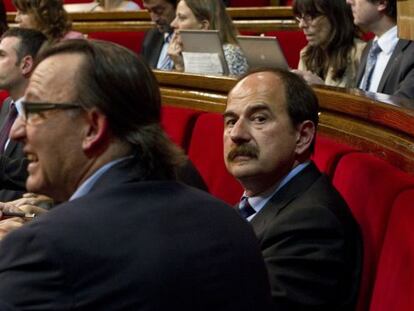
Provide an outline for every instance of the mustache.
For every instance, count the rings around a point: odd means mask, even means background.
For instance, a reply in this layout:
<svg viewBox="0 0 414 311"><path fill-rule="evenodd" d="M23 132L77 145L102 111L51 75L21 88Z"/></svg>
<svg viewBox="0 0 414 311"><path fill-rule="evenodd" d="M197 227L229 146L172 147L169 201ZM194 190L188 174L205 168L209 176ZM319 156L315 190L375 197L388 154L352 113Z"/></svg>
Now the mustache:
<svg viewBox="0 0 414 311"><path fill-rule="evenodd" d="M228 152L227 159L230 163L231 162L238 156L246 156L254 158L258 158L259 152L259 151L256 147L249 145L245 144L234 147L229 153Z"/></svg>

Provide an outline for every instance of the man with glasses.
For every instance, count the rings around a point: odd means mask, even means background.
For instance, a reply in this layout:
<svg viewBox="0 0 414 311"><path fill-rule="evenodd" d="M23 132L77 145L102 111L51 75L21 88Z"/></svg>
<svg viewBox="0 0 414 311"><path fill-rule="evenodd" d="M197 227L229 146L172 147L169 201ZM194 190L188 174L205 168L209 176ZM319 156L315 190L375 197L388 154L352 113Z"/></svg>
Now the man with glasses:
<svg viewBox="0 0 414 311"><path fill-rule="evenodd" d="M375 34L375 38L368 44L362 56L360 65L357 76L357 87L367 91L383 93L413 99L414 97L414 45L413 41L398 38L396 21L397 19L397 9L396 0L347 0L346 2L351 6L355 24L364 30Z"/></svg>
<svg viewBox="0 0 414 311"><path fill-rule="evenodd" d="M54 45L43 53L32 75L23 102L19 106L20 114L12 128L12 138L24 143L24 151L29 161L26 187L31 191L43 193L63 203L6 236L0 244L0 301L21 310L192 310L267 310L271 298L264 263L253 232L246 222L231 208L206 193L184 185L175 180L176 167L183 159L182 153L165 135L160 126L161 98L157 82L150 68L131 51L106 41L69 40Z"/></svg>
<svg viewBox="0 0 414 311"><path fill-rule="evenodd" d="M0 113L0 189L0 202L10 201L19 198L25 190L25 180L27 176L26 163L22 149L22 144L9 139L9 133L12 125L17 115L15 107L21 101L29 81L29 77L34 67L34 60L40 48L47 39L41 32L34 30L19 28L11 28L2 35L0 42L0 89L5 90L9 93L9 97L3 103Z"/></svg>

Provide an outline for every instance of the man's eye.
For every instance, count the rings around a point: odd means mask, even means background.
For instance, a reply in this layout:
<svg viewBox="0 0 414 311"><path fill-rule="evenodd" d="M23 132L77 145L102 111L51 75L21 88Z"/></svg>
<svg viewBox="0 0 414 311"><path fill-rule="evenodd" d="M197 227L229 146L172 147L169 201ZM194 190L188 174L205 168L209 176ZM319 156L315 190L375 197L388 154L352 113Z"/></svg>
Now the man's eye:
<svg viewBox="0 0 414 311"><path fill-rule="evenodd" d="M260 116L255 116L253 117L253 121L256 123L263 123L268 119L264 116L258 115Z"/></svg>
<svg viewBox="0 0 414 311"><path fill-rule="evenodd" d="M234 126L235 122L237 121L233 119L228 119L226 120L225 121L225 125L226 127L230 127Z"/></svg>

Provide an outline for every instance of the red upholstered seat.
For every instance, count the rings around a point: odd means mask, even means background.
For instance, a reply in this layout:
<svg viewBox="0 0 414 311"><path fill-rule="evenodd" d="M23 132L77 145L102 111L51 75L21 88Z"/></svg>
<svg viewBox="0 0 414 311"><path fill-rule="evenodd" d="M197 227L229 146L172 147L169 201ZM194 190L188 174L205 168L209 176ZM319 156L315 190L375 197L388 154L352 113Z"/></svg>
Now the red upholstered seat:
<svg viewBox="0 0 414 311"><path fill-rule="evenodd" d="M368 310L374 280L379 256L382 246L387 223L393 202L399 193L404 189L414 186L414 178L404 173L388 163L372 155L363 153L350 153L342 157L339 161L334 174L333 183L346 200L361 228L364 245L364 252L363 273L361 283L360 296L358 304L358 310Z"/></svg>
<svg viewBox="0 0 414 311"><path fill-rule="evenodd" d="M252 7L269 6L270 4L270 0L230 0L230 7Z"/></svg>
<svg viewBox="0 0 414 311"><path fill-rule="evenodd" d="M97 39L101 40L110 41L118 44L130 49L138 54L140 52L142 43L145 35L145 31L138 31L134 32L92 32L88 34L88 39Z"/></svg>
<svg viewBox="0 0 414 311"><path fill-rule="evenodd" d="M332 177L337 164L340 158L344 155L348 153L352 152L356 150L350 146L337 142L329 137L318 134L317 136L314 153L312 157L313 160L319 169L319 170Z"/></svg>
<svg viewBox="0 0 414 311"><path fill-rule="evenodd" d="M238 202L242 194L242 188L235 178L228 173L225 167L223 156L223 119L221 114L215 113L205 113L197 119L193 132L189 149L189 157L197 168L204 179L209 189L210 193L232 205Z"/></svg>
<svg viewBox="0 0 414 311"><path fill-rule="evenodd" d="M3 0L4 6L6 11L10 12L12 11L16 11L16 9L13 4L12 1L13 0Z"/></svg>
<svg viewBox="0 0 414 311"><path fill-rule="evenodd" d="M164 129L170 138L178 145L187 151L191 137L194 126L197 118L202 112L197 110L168 106L162 106L162 118L161 123Z"/></svg>
<svg viewBox="0 0 414 311"><path fill-rule="evenodd" d="M370 310L373 311L387 311L391 310L406 311L410 311L414 309L414 234L413 226L414 222L414 188L399 194L399 195L394 203L385 237L377 272L377 276L373 293Z"/></svg>
<svg viewBox="0 0 414 311"><path fill-rule="evenodd" d="M9 95L9 93L5 90L0 90L0 109L4 101Z"/></svg>
<svg viewBox="0 0 414 311"><path fill-rule="evenodd" d="M300 50L306 46L307 42L305 36L301 30L280 30L278 31L270 31L265 33L266 36L275 36L278 40L286 58L288 63L291 68L296 69L298 65L300 56Z"/></svg>

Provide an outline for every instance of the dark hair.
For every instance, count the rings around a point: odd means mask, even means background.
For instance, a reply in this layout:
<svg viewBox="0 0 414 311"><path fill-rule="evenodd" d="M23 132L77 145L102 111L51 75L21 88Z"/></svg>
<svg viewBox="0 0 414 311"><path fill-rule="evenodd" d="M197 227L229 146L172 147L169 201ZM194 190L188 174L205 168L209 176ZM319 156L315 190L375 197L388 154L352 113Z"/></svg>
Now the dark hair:
<svg viewBox="0 0 414 311"><path fill-rule="evenodd" d="M177 5L179 0L163 0L171 4L171 6L172 4L175 9ZM143 2L147 2L149 0L143 0Z"/></svg>
<svg viewBox="0 0 414 311"><path fill-rule="evenodd" d="M84 59L78 73L76 84L77 101L86 109L97 107L107 118L111 132L120 140L132 146L143 163L142 172L143 176L149 176L159 171L170 177L175 177L175 166L183 160L182 155L178 148L167 138L160 125L161 113L161 97L157 81L151 70L141 58L131 51L114 43L95 40L74 39L60 42L43 51L39 57L40 61L54 55L72 53L82 55Z"/></svg>
<svg viewBox="0 0 414 311"><path fill-rule="evenodd" d="M386 15L392 19L394 21L398 20L397 19L397 7L396 0L387 0L386 3L385 15ZM373 3L377 3L380 1L378 0L368 0L369 2Z"/></svg>
<svg viewBox="0 0 414 311"><path fill-rule="evenodd" d="M319 106L318 99L312 88L302 77L287 70L271 68L259 68L250 71L239 79L239 81L253 74L263 72L269 72L280 78L284 87L287 111L293 125L295 126L307 120L313 121L316 130L319 120ZM310 147L310 152L313 152L315 143L315 136Z"/></svg>
<svg viewBox="0 0 414 311"><path fill-rule="evenodd" d="M1 35L8 29L7 16L3 0L1 0L0 3L0 35Z"/></svg>
<svg viewBox="0 0 414 311"><path fill-rule="evenodd" d="M345 0L295 0L293 4L293 13L297 16L308 15L314 18L318 16L325 16L328 20L331 26L331 32L326 44L323 46L314 46L308 45L305 51L303 59L305 64L308 69L322 78L325 79L329 67L333 68L333 80L340 80L344 75L347 68L349 55L354 47L354 40L359 34L358 28L354 25L352 12L350 7L346 4Z"/></svg>
<svg viewBox="0 0 414 311"><path fill-rule="evenodd" d="M26 14L32 14L39 29L42 32L48 37L49 41L59 41L71 28L71 22L66 11L64 9L63 4L63 0L13 0L14 6L20 11Z"/></svg>
<svg viewBox="0 0 414 311"><path fill-rule="evenodd" d="M222 43L226 43L237 44L237 31L230 17L227 12L222 0L179 0L185 2L199 22L205 20L209 21L210 25L210 29L215 30L219 30L219 35Z"/></svg>
<svg viewBox="0 0 414 311"><path fill-rule="evenodd" d="M19 28L11 28L1 35L1 40L8 37L15 37L20 39L16 52L17 56L17 62L19 63L24 56L30 55L34 59L36 59L36 56L40 50L47 40L45 35L39 31L32 29Z"/></svg>

